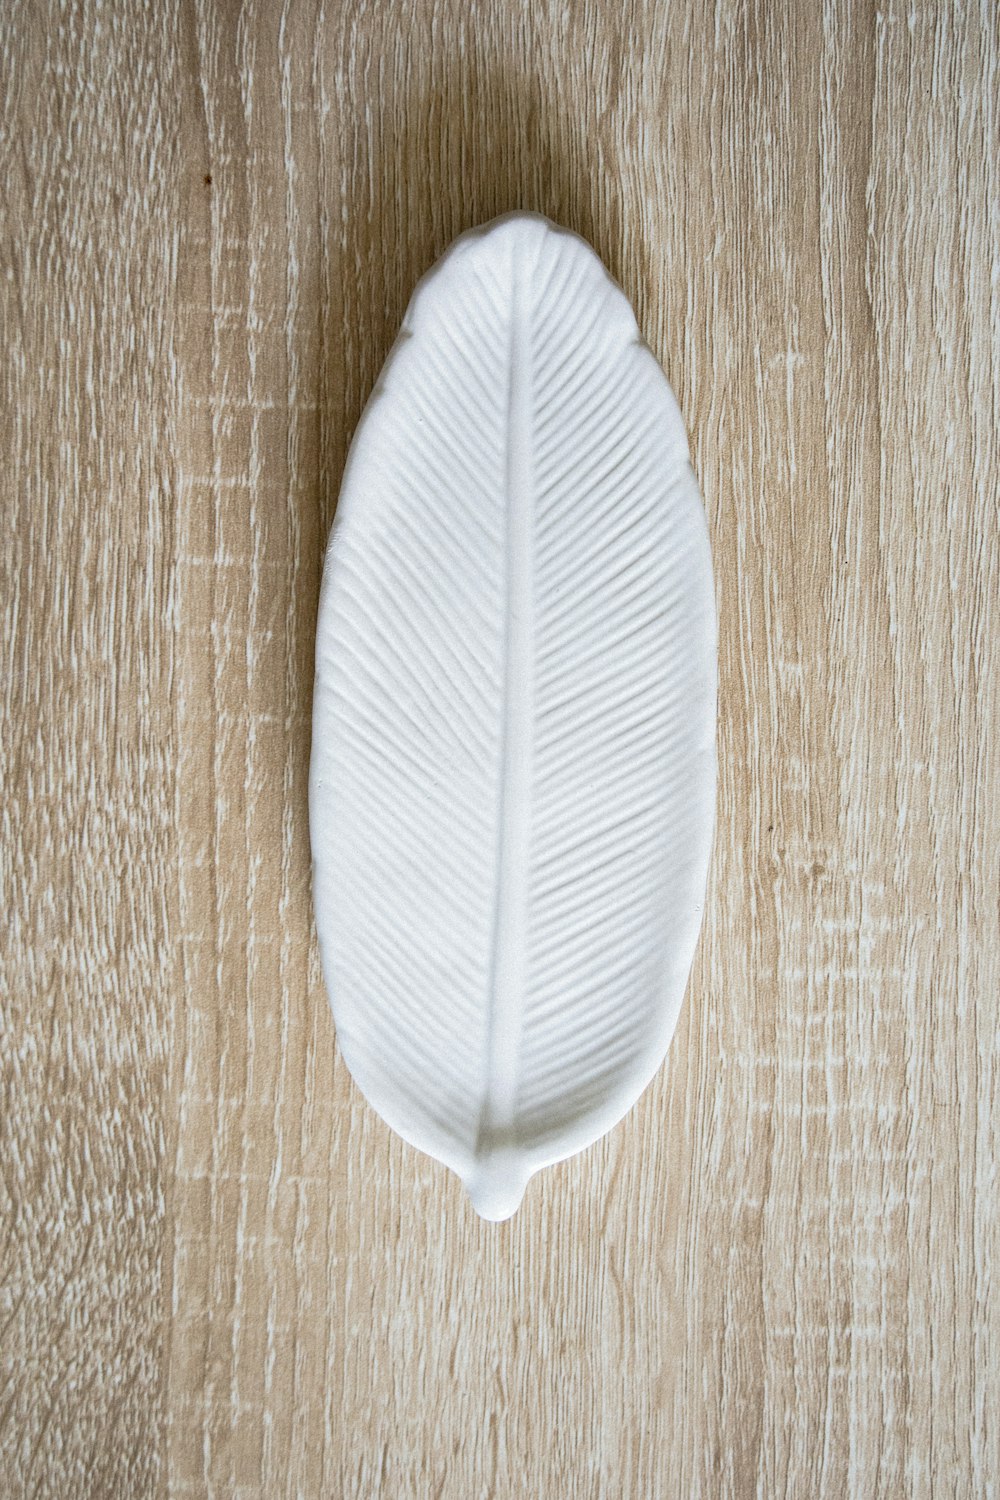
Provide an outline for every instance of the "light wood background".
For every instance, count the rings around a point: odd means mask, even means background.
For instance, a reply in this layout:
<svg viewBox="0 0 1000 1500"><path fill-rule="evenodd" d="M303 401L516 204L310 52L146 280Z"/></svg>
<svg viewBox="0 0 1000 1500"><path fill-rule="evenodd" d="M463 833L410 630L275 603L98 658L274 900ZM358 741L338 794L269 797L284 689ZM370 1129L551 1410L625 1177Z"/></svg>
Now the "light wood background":
<svg viewBox="0 0 1000 1500"><path fill-rule="evenodd" d="M992 3L637 0L635 4L353 0L6 3L0 16L0 694L0 1492L3 1496L384 1497L388 1500L688 1500L692 1497L984 1497L1000 1495L1000 920L998 914L1000 503L1000 30ZM321 553L350 436L417 278L460 230L516 206L540 210L588 236L624 285L685 410L712 531L721 617L720 796L710 904L683 1020L665 1069L626 1123L585 1155L536 1179L509 1226L481 1224L446 1171L398 1142L364 1104L339 1060L312 934L306 811L311 659Z"/></svg>

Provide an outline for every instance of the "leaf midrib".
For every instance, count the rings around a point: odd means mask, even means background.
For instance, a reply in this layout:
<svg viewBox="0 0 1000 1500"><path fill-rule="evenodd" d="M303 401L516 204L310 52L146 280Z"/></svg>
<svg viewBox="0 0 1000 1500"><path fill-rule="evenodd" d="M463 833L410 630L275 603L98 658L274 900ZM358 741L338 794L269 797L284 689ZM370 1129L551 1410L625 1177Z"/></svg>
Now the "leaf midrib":
<svg viewBox="0 0 1000 1500"><path fill-rule="evenodd" d="M510 255L510 312L509 367L503 503L505 507L503 689L499 754L494 926L489 981L485 1083L476 1156L482 1156L514 1146L526 970L534 686L534 502L531 448L531 354L524 307L525 287L516 241L512 239Z"/></svg>

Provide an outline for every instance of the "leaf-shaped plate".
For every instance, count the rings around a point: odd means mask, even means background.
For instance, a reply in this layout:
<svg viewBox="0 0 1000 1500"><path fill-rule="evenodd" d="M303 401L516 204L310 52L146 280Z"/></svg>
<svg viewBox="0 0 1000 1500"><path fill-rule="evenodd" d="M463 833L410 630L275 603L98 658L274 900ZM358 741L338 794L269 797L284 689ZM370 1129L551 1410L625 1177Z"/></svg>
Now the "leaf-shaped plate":
<svg viewBox="0 0 1000 1500"><path fill-rule="evenodd" d="M343 1055L361 1090L390 1127L459 1173L480 1215L500 1220L515 1211L531 1173L592 1143L627 1111L660 1065L674 1029L700 924L714 815L716 652L714 596L706 524L677 405L622 292L584 241L536 216L516 214L460 237L420 284L352 444L326 560L319 613L310 795L315 904L323 966Z"/></svg>

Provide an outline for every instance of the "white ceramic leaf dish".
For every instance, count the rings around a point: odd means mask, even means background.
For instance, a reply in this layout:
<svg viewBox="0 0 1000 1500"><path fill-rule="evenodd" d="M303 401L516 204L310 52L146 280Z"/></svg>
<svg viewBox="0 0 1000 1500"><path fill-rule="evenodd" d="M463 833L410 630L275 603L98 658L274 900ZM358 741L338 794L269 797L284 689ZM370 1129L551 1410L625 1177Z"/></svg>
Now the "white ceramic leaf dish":
<svg viewBox="0 0 1000 1500"><path fill-rule="evenodd" d="M677 404L622 292L584 240L534 215L515 214L460 237L421 282L353 440L326 558L318 622L310 803L316 917L323 967L343 1057L364 1095L393 1130L458 1173L483 1217L508 1218L533 1173L588 1146L621 1118L657 1072L675 1028L702 918L715 806L716 621L708 531Z"/></svg>

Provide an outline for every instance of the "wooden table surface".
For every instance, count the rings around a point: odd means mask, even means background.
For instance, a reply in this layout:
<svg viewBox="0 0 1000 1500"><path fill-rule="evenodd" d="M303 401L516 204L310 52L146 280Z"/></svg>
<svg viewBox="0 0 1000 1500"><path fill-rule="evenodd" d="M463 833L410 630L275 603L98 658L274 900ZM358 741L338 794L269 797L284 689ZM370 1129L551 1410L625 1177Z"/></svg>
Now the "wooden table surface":
<svg viewBox="0 0 1000 1500"><path fill-rule="evenodd" d="M664 0L161 3L6 1L0 21L0 694L0 1492L3 1496L384 1497L388 1500L667 1500L1000 1495L1000 929L998 905L1000 505L1000 38L992 3ZM397 1141L361 1099L338 1056L311 924L306 794L313 640L321 557L350 437L417 278L460 230L515 207L540 210L589 238L625 287L686 414L712 531L721 621L719 822L706 921L681 1026L664 1069L633 1114L598 1147L533 1181L519 1216L503 1227L480 1223L447 1171Z"/></svg>

